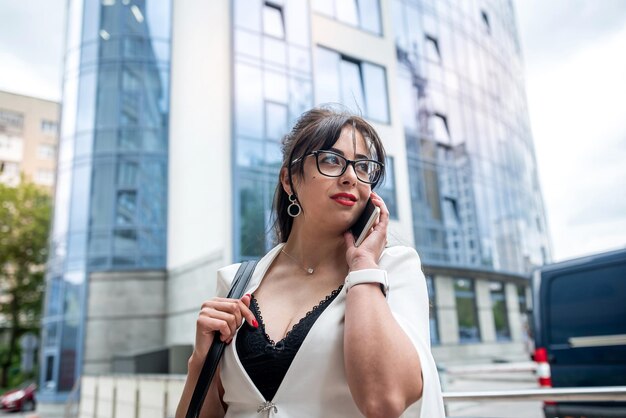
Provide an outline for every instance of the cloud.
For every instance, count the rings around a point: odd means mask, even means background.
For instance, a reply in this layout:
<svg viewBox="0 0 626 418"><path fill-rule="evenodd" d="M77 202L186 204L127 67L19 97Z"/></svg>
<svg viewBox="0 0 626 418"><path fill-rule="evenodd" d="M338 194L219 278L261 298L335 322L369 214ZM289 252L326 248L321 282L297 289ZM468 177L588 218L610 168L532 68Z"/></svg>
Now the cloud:
<svg viewBox="0 0 626 418"><path fill-rule="evenodd" d="M522 41L525 57L535 65L546 66L576 52L582 47L596 44L597 40L623 27L626 23L626 8L623 0L552 0L548 1L540 0L516 0L516 8L519 26L523 37Z"/></svg>
<svg viewBox="0 0 626 418"><path fill-rule="evenodd" d="M6 1L0 2L0 14L2 21L0 30L0 89L55 100L60 100L61 94L61 79L65 18L65 10L66 2L62 0L30 0L28 1Z"/></svg>
<svg viewBox="0 0 626 418"><path fill-rule="evenodd" d="M37 68L6 51L0 51L0 62L5 63L11 63L11 65L4 65L0 66L0 90L57 101L61 100L61 79L53 80L54 74L48 73ZM61 72L54 72L59 78Z"/></svg>
<svg viewBox="0 0 626 418"><path fill-rule="evenodd" d="M530 115L540 175L553 245L553 253L555 260L616 248L626 244L626 167L626 127L623 115L626 103L626 25L610 30L606 28L593 30L591 22L587 22L587 27L580 30L579 34L572 28L559 30L573 35L571 42L578 47L556 53L548 60L540 59L541 54L527 54L527 87ZM547 43L558 42L545 31L532 37L544 36ZM597 20L593 22L597 27L604 26L606 22ZM555 45L544 48L557 50ZM596 37L590 42L589 33ZM524 27L519 30L524 37Z"/></svg>
<svg viewBox="0 0 626 418"><path fill-rule="evenodd" d="M626 219L619 220L621 221L600 222L570 227L565 231L554 230L561 233L557 235L553 235L554 239L558 244L561 255L557 261L578 257L621 248L626 248L626 242L624 233L626 230ZM576 236L575 241L568 238L572 236Z"/></svg>

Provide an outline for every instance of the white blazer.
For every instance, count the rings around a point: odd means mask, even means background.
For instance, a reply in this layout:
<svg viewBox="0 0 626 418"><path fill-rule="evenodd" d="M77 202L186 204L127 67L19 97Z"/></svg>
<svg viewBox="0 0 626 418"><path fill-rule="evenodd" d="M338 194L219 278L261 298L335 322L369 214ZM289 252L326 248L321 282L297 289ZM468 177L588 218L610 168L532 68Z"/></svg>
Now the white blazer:
<svg viewBox="0 0 626 418"><path fill-rule="evenodd" d="M345 373L343 342L346 289L342 290L320 315L305 338L276 393L272 400L265 400L245 371L236 353L236 336L226 348L221 363L220 375L224 389L224 402L228 404L227 417L239 418L266 417L312 417L362 417L350 393ZM385 249L379 261L379 267L387 271L390 288L388 302L395 319L413 343L419 356L423 378L423 397L408 408L401 417L445 417L438 372L430 350L429 321L429 305L426 285L419 257L415 250L408 247L396 246ZM279 244L264 256L258 263L245 293L253 293L260 284L266 272L284 244ZM226 296L240 264L234 264L218 270L217 294L222 297Z"/></svg>

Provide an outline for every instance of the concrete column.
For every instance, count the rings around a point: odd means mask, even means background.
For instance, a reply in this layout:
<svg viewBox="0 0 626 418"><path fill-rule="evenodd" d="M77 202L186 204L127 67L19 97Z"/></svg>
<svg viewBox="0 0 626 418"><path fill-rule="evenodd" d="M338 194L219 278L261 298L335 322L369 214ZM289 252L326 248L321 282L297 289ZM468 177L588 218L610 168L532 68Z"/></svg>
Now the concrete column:
<svg viewBox="0 0 626 418"><path fill-rule="evenodd" d="M438 322L440 342L442 345L459 343L459 337L458 320L456 308L456 302L454 294L454 286L452 278L443 276L435 276L436 308L436 313Z"/></svg>
<svg viewBox="0 0 626 418"><path fill-rule="evenodd" d="M167 306L166 331L165 342L168 347L176 345L194 345L196 320L203 302L215 296L216 286L217 270L228 264L224 256L226 249L212 253L174 269L170 269L168 273L166 302Z"/></svg>
<svg viewBox="0 0 626 418"><path fill-rule="evenodd" d="M505 293L507 314L512 340L517 342L522 340L522 319L520 313L518 300L518 294L516 285L512 283L505 283Z"/></svg>
<svg viewBox="0 0 626 418"><path fill-rule="evenodd" d="M475 280L475 294L477 306L478 316L481 338L482 342L495 342L496 338L495 327L493 315L491 299L489 287L489 282L486 280Z"/></svg>
<svg viewBox="0 0 626 418"><path fill-rule="evenodd" d="M165 335L166 276L164 271L134 271L130 272L104 272L94 273L90 276L85 340L84 374L99 374L111 372L113 356L117 354L131 354L140 351L164 347Z"/></svg>

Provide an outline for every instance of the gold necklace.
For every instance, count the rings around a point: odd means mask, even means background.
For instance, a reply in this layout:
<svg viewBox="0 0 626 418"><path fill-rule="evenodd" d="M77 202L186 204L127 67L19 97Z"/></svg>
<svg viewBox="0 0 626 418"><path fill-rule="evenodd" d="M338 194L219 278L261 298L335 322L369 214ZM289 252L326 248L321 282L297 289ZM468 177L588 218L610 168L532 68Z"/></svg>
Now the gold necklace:
<svg viewBox="0 0 626 418"><path fill-rule="evenodd" d="M312 267L307 268L302 265L298 260L289 254L281 248L281 252L282 252L297 263L299 266L309 274L313 274L314 272L314 268Z"/></svg>

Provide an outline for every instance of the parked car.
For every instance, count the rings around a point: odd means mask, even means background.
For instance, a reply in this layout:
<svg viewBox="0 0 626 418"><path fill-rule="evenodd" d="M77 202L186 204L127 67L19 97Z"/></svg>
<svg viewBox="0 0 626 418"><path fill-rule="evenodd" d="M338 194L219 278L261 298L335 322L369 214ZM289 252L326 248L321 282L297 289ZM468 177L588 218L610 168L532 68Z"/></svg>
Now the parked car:
<svg viewBox="0 0 626 418"><path fill-rule="evenodd" d="M37 387L36 383L28 382L15 389L9 391L0 396L0 407L2 410L13 411L31 411L35 410L36 406L35 394Z"/></svg>
<svg viewBox="0 0 626 418"><path fill-rule="evenodd" d="M540 386L558 388L577 387L626 386L626 249L622 249L544 266L534 272L532 283L533 299L533 323L535 343L534 359L537 363L537 372ZM626 417L626 402L545 402L544 413L547 418L562 417Z"/></svg>

